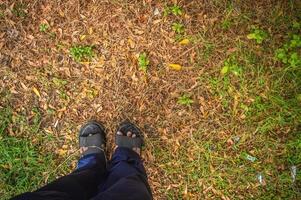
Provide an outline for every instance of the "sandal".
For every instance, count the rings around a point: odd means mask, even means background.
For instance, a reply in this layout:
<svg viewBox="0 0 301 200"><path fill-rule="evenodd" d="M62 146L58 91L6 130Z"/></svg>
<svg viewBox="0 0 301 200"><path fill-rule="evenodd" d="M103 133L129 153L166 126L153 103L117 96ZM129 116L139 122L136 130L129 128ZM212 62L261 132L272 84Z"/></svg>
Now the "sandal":
<svg viewBox="0 0 301 200"><path fill-rule="evenodd" d="M91 121L82 126L79 132L79 144L80 148L82 147L86 147L89 148L80 155L83 156L90 154L97 153L104 153L106 144L105 129L103 126L95 121Z"/></svg>
<svg viewBox="0 0 301 200"><path fill-rule="evenodd" d="M124 147L133 150L133 148L139 148L141 149L144 144L142 133L138 127L132 123L128 121L124 121L126 122L122 122L117 129L117 131L115 137L115 142L118 147ZM127 132L131 132L133 136L135 133L136 137L129 137L125 134L127 134ZM121 132L122 134L123 135L118 135L117 132Z"/></svg>

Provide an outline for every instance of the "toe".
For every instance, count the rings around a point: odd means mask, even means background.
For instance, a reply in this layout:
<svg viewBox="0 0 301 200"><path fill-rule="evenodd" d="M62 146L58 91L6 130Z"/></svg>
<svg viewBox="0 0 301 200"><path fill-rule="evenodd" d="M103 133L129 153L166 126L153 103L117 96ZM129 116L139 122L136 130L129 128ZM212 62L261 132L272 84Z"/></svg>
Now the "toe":
<svg viewBox="0 0 301 200"><path fill-rule="evenodd" d="M86 147L82 147L81 146L80 151L81 154L85 152L88 148Z"/></svg>

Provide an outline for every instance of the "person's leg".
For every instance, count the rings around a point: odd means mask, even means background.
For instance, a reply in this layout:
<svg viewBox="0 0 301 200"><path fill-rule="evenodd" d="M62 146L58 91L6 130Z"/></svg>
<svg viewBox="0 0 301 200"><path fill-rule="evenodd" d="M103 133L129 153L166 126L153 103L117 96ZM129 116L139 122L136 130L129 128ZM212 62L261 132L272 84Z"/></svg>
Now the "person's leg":
<svg viewBox="0 0 301 200"><path fill-rule="evenodd" d="M14 200L37 199L61 199L84 200L89 199L96 195L97 191L97 187L106 172L106 159L105 154L103 150L105 143L105 135L104 130L101 125L94 122L90 122L83 127L80 132L80 144L82 155L78 163L77 169L69 175L62 177L35 191L36 192L26 193L13 198Z"/></svg>
<svg viewBox="0 0 301 200"><path fill-rule="evenodd" d="M97 194L97 187L101 179L106 173L106 160L104 154L97 153L95 154L90 154L86 155L80 159L78 163L78 167L75 171L68 175L60 178L45 186L37 190L37 193L45 191L55 191L65 193L72 199L78 200L82 200L89 199Z"/></svg>
<svg viewBox="0 0 301 200"><path fill-rule="evenodd" d="M103 191L109 188L116 183L121 179L129 176L136 175L143 177L143 179L147 180L147 176L141 159L139 155L134 151L128 148L122 147L118 147L115 151L110 162L109 161L108 172L108 176L104 184L99 186L101 191Z"/></svg>
<svg viewBox="0 0 301 200"><path fill-rule="evenodd" d="M117 148L116 148L108 167L108 175L104 183L99 186L99 193L94 199L113 199L111 200L123 198L124 200L129 199L143 199L147 200L152 198L151 190L147 181L147 175L140 156L141 147L143 142L141 133L139 129L134 125L128 122L123 126L122 123L117 132L116 137L116 142Z"/></svg>

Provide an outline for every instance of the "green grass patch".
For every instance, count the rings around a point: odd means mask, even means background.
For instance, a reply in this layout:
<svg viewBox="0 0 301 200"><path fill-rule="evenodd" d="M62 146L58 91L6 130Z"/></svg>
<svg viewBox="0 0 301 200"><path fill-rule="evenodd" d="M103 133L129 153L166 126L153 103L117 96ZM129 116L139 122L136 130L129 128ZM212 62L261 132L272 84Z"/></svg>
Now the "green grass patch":
<svg viewBox="0 0 301 200"><path fill-rule="evenodd" d="M0 108L0 150L1 154L0 159L0 172L1 186L0 193L3 199L7 199L15 195L28 191L35 189L41 185L49 173L50 170L55 166L54 163L53 156L50 154L45 155L40 154L39 150L30 140L21 138L12 137L7 135L7 130L8 126L12 123L12 109L8 108ZM37 118L32 120L37 120Z"/></svg>
<svg viewBox="0 0 301 200"><path fill-rule="evenodd" d="M17 2L14 6L12 10L12 13L16 16L20 18L25 18L27 15L27 10L26 12L27 6L27 5L23 3Z"/></svg>
<svg viewBox="0 0 301 200"><path fill-rule="evenodd" d="M144 52L142 53L140 53L138 57L138 63L139 69L143 71L143 72L147 72L150 62L148 57L146 53Z"/></svg>
<svg viewBox="0 0 301 200"><path fill-rule="evenodd" d="M73 59L77 62L79 62L90 61L95 55L94 51L92 46L86 46L78 45L70 48L70 54Z"/></svg>
<svg viewBox="0 0 301 200"><path fill-rule="evenodd" d="M267 40L268 34L263 30L255 27L251 28L253 29L252 32L247 35L247 38L251 40L255 40L257 44L261 44L266 38Z"/></svg>
<svg viewBox="0 0 301 200"><path fill-rule="evenodd" d="M190 106L192 104L193 104L194 101L191 99L191 95L185 94L181 95L183 96L178 97L178 99L177 103L181 105Z"/></svg>
<svg viewBox="0 0 301 200"><path fill-rule="evenodd" d="M44 23L42 23L41 25L40 23L39 30L41 32L46 33L49 28L49 25Z"/></svg>
<svg viewBox="0 0 301 200"><path fill-rule="evenodd" d="M183 34L185 30L184 24L180 23L181 22L176 22L172 24L172 29L175 33L179 34Z"/></svg>
<svg viewBox="0 0 301 200"><path fill-rule="evenodd" d="M174 6L169 6L165 7L164 12L164 16L166 16L172 14L175 16L179 16L183 14L183 12L182 8L178 5L172 5Z"/></svg>

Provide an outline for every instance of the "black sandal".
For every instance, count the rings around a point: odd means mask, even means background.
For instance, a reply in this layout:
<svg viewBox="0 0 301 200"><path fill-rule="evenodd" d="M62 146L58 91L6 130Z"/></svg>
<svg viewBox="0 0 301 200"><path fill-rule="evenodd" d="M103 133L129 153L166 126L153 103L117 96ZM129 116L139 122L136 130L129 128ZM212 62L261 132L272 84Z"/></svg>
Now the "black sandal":
<svg viewBox="0 0 301 200"><path fill-rule="evenodd" d="M132 123L128 121L124 121L126 122L122 122L117 129L117 130L115 138L115 142L118 147L125 147L130 149L133 150L133 148L139 148L141 149L144 144L142 133L138 127ZM131 133L136 135L136 137L129 137L125 134L127 134L127 132L131 132ZM118 135L117 132L120 132L124 135Z"/></svg>
<svg viewBox="0 0 301 200"><path fill-rule="evenodd" d="M95 121L91 121L82 126L79 133L79 145L81 149L81 147L85 147L89 148L87 150L83 152L81 156L83 156L94 153L105 153L106 139L105 128L100 124Z"/></svg>

